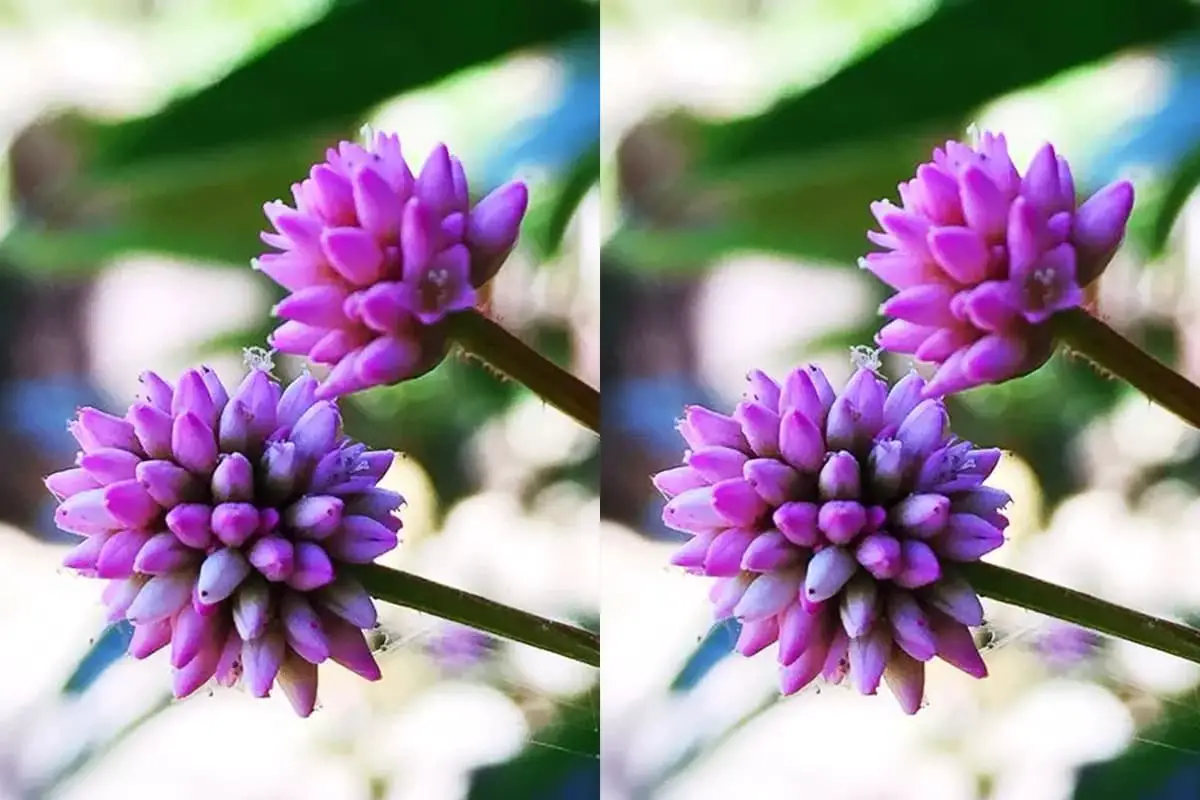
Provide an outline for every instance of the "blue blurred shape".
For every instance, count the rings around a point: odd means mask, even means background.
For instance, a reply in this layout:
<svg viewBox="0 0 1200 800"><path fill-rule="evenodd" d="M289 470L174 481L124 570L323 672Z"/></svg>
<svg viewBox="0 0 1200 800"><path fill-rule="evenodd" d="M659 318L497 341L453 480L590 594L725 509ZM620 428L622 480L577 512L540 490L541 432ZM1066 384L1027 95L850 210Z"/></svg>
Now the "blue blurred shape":
<svg viewBox="0 0 1200 800"><path fill-rule="evenodd" d="M1152 114L1130 125L1096 160L1087 176L1086 184L1098 186L1116 179L1124 168L1131 165L1145 166L1156 171L1169 171L1200 144L1200 35L1192 34L1160 50L1157 55L1171 79L1170 86L1160 107Z"/></svg>
<svg viewBox="0 0 1200 800"><path fill-rule="evenodd" d="M594 148L599 139L600 111L600 69L599 32L588 34L563 45L556 55L562 71L561 78L562 84L556 103L545 114L520 124L501 138L483 170L484 188L489 190L507 181L523 169L536 168L557 174L565 172L579 159Z"/></svg>
<svg viewBox="0 0 1200 800"><path fill-rule="evenodd" d="M77 696L83 693L97 681L106 670L124 656L133 635L133 626L128 622L123 620L108 627L95 641L64 685L62 691L64 695Z"/></svg>
<svg viewBox="0 0 1200 800"><path fill-rule="evenodd" d="M672 692L687 692L693 688L724 658L732 653L741 629L740 624L733 618L715 624L693 652L670 686Z"/></svg>

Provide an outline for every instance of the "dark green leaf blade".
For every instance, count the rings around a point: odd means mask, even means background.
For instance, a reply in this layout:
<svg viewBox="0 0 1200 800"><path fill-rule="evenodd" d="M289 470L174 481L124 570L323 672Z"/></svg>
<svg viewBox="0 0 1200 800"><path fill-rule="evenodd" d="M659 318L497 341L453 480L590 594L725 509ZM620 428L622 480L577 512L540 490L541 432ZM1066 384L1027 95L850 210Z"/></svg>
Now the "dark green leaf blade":
<svg viewBox="0 0 1200 800"><path fill-rule="evenodd" d="M949 120L957 120L994 97L1041 82L1065 70L1097 60L1127 48L1149 44L1177 35L1197 21L1196 7L1187 0L1007 0L999 3L988 0L966 0L941 4L929 18L865 54L810 91L782 100L763 115L717 127L713 165L779 158L905 131L914 131Z"/></svg>
<svg viewBox="0 0 1200 800"><path fill-rule="evenodd" d="M485 0L463 0L418 4L379 0L357 0L336 3L326 15L247 61L220 80L194 94L176 100L154 115L116 125L106 131L101 163L111 169L146 160L177 157L263 141L282 140L320 128L346 124L378 102L472 66L483 64L515 50L541 46L599 27L598 6L583 0L510 0L501 4Z"/></svg>

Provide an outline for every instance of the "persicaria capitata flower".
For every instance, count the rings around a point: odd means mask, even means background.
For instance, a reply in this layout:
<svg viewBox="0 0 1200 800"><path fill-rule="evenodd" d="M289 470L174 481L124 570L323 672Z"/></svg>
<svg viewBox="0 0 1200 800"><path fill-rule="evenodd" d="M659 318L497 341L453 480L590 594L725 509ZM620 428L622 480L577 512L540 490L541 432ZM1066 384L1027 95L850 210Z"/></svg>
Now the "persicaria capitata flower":
<svg viewBox="0 0 1200 800"><path fill-rule="evenodd" d="M1057 312L1083 304L1083 290L1101 274L1122 241L1133 204L1133 186L1127 181L1112 182L1077 207L1075 184L1068 163L1048 143L1036 153L1024 175L1019 174L1010 157L1004 136L982 133L976 146L951 141L933 153L933 161L919 166L915 178L899 186L902 208L883 200L871 206L883 232L869 232L871 241L889 251L867 255L861 265L897 291L881 308L881 313L895 319L882 328L876 340L882 348L939 366L926 389L927 396L939 396L986 384L1000 383L1038 368L1047 361L1054 347L1046 322Z"/></svg>
<svg viewBox="0 0 1200 800"><path fill-rule="evenodd" d="M310 714L317 699L317 665L330 659L371 681L381 674L362 631L377 624L374 601L343 567L372 561L398 544L400 495L376 485L394 460L391 451L372 451L344 436L336 403L317 399L317 380L305 375L284 388L263 370L253 369L231 395L213 370L186 371L175 386L150 371L141 376L142 390L124 417L85 407L69 426L81 448L75 467L49 475L45 484L60 501L54 518L61 529L85 537L65 556L65 566L108 582L102 597L111 620L127 619L135 628L128 652L141 659L169 645L175 696L185 698L212 679L227 687L241 682L255 697L266 697L277 682L301 717Z"/></svg>
<svg viewBox="0 0 1200 800"><path fill-rule="evenodd" d="M654 484L668 499L662 517L670 528L692 535L671 560L691 573L717 578L710 594L718 619L736 617L743 625L736 649L748 657L777 642L781 690L792 695L820 677L836 685L848 677L857 691L870 696L884 679L906 713L916 713L924 694L924 663L937 656L976 678L988 674L969 627L983 624L983 610L976 592L955 572L955 564L973 561L1002 545L1007 521L999 510L1011 500L1005 492L983 484L1000 459L999 450L978 448L952 435L943 401L922 398L926 382L913 372L891 388L869 367L860 367L839 394L817 366L794 369L780 385L761 371L750 372L746 396L730 416L698 406L688 407L678 429L690 448L682 465L656 474Z"/></svg>
<svg viewBox="0 0 1200 800"><path fill-rule="evenodd" d="M516 181L498 188L472 206L463 165L442 145L436 146L416 175L409 169L396 134L368 133L365 146L345 141L327 152L327 160L313 167L308 178L292 186L295 209L277 200L264 206L276 232L263 234L263 241L280 251L261 256L254 265L290 293L274 310L284 321L271 337L272 348L332 366L318 390L318 398L328 398L416 377L437 365L447 352L442 322L448 314L474 307L478 288L491 279L514 247L528 200L525 184Z"/></svg>

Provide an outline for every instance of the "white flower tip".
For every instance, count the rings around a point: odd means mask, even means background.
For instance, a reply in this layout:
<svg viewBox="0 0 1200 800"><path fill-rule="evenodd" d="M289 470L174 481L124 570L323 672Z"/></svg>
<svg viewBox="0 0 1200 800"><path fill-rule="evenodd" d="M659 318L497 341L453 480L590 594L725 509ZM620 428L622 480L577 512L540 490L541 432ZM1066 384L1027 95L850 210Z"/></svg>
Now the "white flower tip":
<svg viewBox="0 0 1200 800"><path fill-rule="evenodd" d="M864 345L855 345L850 348L850 359L853 367L869 369L873 372L878 372L882 365L880 354L881 350Z"/></svg>
<svg viewBox="0 0 1200 800"><path fill-rule="evenodd" d="M274 362L273 357L276 350L255 346L243 348L243 360L248 369L266 372L269 376L274 368Z"/></svg>
<svg viewBox="0 0 1200 800"><path fill-rule="evenodd" d="M364 144L369 145L372 143L374 136L374 131L372 127L368 122L359 129L359 134Z"/></svg>
<svg viewBox="0 0 1200 800"><path fill-rule="evenodd" d="M973 122L966 127L966 136L973 150L979 146L981 138L981 130L978 124Z"/></svg>

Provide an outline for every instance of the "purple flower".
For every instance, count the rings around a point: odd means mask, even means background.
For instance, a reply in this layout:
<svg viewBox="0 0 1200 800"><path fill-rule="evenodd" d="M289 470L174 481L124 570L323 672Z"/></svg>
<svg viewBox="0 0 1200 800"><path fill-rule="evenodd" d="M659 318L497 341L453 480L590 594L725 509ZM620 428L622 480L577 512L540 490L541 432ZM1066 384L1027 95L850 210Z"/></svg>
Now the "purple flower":
<svg viewBox="0 0 1200 800"><path fill-rule="evenodd" d="M876 340L882 348L939 365L925 392L931 398L985 384L1000 383L1039 368L1049 357L1054 347L1046 323L1054 313L1082 305L1084 288L1100 275L1122 241L1133 203L1133 186L1124 180L1106 186L1077 208L1074 182L1067 162L1047 143L1034 157L1023 177L1012 164L1003 135L982 134L976 147L953 141L934 151L932 163L920 165L914 179L899 186L902 209L882 200L871 207L884 232L869 232L869 239L890 252L868 254L861 264L898 292L882 306L880 312L895 319L882 328Z"/></svg>
<svg viewBox="0 0 1200 800"><path fill-rule="evenodd" d="M431 634L426 643L426 650L442 669L452 673L462 672L482 662L491 653L496 640L489 634L459 623L446 622L441 625Z"/></svg>
<svg viewBox="0 0 1200 800"><path fill-rule="evenodd" d="M1052 670L1065 670L1074 667L1088 659L1102 643L1102 637L1094 631L1069 623L1051 619L1036 635L1031 647Z"/></svg>
<svg viewBox="0 0 1200 800"><path fill-rule="evenodd" d="M343 436L336 403L317 399L317 381L305 375L284 389L261 370L252 370L231 396L213 371L203 368L184 373L175 388L152 372L142 374L142 392L123 418L85 407L69 427L82 448L75 467L49 475L45 484L60 501L54 518L60 529L86 537L64 559L65 566L108 582L102 597L111 620L129 619L135 630L128 652L141 659L170 644L175 696L186 697L213 678L226 687L241 681L254 696L265 697L277 681L300 716L310 715L317 697L317 665L329 658L371 681L381 674L362 632L376 623L375 603L362 586L342 571L341 564L365 564L397 546L401 521L392 513L404 503L400 495L376 486L394 458L390 451L371 451Z"/></svg>
<svg viewBox="0 0 1200 800"><path fill-rule="evenodd" d="M926 382L913 372L891 388L869 368L859 368L839 395L818 367L809 366L792 371L781 386L760 371L751 372L746 396L730 417L695 405L688 408L678 427L690 448L681 466L658 473L653 481L668 499L662 518L669 527L693 535L673 556L673 563L693 573L717 578L710 595L718 618L733 616L743 622L737 650L748 657L778 641L782 692L794 694L818 677L837 684L848 676L862 694L874 694L884 678L906 712L915 713L923 699L924 663L936 655L974 677L986 677L986 668L967 626L983 624L980 598L954 570L954 563L974 561L1003 544L1007 519L998 511L1011 500L1005 492L981 485L999 461L999 450L978 448L951 435L943 401L922 398Z"/></svg>
<svg viewBox="0 0 1200 800"><path fill-rule="evenodd" d="M463 165L439 144L415 177L403 156L397 135L378 133L368 137L367 147L345 141L327 152L327 161L311 168L310 177L293 186L294 209L277 200L264 206L276 233L263 233L263 241L282 252L262 255L254 265L291 294L275 307L275 314L285 320L270 337L273 348L333 366L318 390L318 398L328 398L416 377L438 365L447 350L442 321L446 315L476 306L477 289L492 278L513 248L527 204L527 189L520 181L504 185L471 206Z"/></svg>

